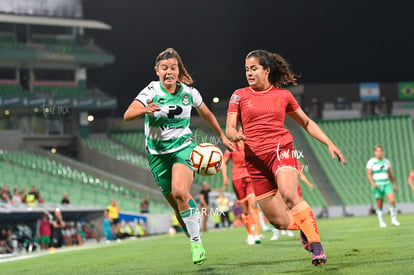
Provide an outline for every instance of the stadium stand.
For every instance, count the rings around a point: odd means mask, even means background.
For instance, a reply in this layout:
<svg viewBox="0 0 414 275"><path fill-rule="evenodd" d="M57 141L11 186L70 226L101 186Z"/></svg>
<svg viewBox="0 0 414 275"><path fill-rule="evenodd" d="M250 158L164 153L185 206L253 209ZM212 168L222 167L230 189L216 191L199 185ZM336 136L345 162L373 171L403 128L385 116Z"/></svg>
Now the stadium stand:
<svg viewBox="0 0 414 275"><path fill-rule="evenodd" d="M24 187L28 189L33 186L40 190L43 198L48 202L58 203L64 193L68 194L73 204L85 205L106 206L112 198L118 201L121 208L125 211L138 211L138 206L143 196L150 198L147 194L135 192L120 185L97 178L86 173L39 155L23 151L16 151L12 152L3 152L0 154L1 164L0 175L3 183L20 189ZM169 211L164 201L160 200L150 200L150 213L165 213Z"/></svg>
<svg viewBox="0 0 414 275"><path fill-rule="evenodd" d="M84 144L90 148L100 151L106 154L114 157L118 160L122 160L141 167L147 169L149 169L147 158L134 152L130 150L110 139L105 137L90 137L83 139Z"/></svg>
<svg viewBox="0 0 414 275"><path fill-rule="evenodd" d="M347 205L362 205L373 204L374 200L370 190L370 185L366 177L366 163L373 155L374 146L380 144L384 147L385 158L390 160L399 190L396 194L397 202L413 202L414 198L413 194L406 183L406 180L414 162L414 132L411 118L408 116L388 116L384 117L374 117L370 118L324 121L317 122L321 128L333 141L341 150L347 162L346 167L332 160L325 146L308 135L305 135L321 166L324 170L329 180L343 201Z"/></svg>
<svg viewBox="0 0 414 275"><path fill-rule="evenodd" d="M29 92L23 89L21 85L19 84L17 80L12 80L0 79L0 96L24 96L29 94Z"/></svg>
<svg viewBox="0 0 414 275"><path fill-rule="evenodd" d="M85 96L89 95L86 89L75 82L63 81L33 81L34 92L41 92L46 93L53 97L74 97Z"/></svg>

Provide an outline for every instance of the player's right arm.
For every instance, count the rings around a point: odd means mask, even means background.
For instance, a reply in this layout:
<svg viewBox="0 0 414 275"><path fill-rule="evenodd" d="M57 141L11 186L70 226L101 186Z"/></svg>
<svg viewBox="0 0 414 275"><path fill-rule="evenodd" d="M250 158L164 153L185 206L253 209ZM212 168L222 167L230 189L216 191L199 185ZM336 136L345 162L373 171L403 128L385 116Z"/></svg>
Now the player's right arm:
<svg viewBox="0 0 414 275"><path fill-rule="evenodd" d="M145 114L151 114L155 112L160 110L160 107L155 103L150 103L146 106L145 106L140 102L136 100L134 100L130 105L124 114L124 119L125 121L129 121L142 116Z"/></svg>
<svg viewBox="0 0 414 275"><path fill-rule="evenodd" d="M372 169L368 168L367 171L367 177L372 186L376 189L377 187L377 185L373 179L372 174Z"/></svg>
<svg viewBox="0 0 414 275"><path fill-rule="evenodd" d="M237 130L237 126L239 121L240 115L240 96L237 91L231 96L231 97L228 110L226 124L226 134L228 138L235 142L242 140L246 140L247 138L241 133Z"/></svg>
<svg viewBox="0 0 414 275"><path fill-rule="evenodd" d="M158 104L152 102L153 98L154 98L155 94L152 81L147 87L140 91L136 98L134 100L129 106L125 112L123 117L125 121L129 121L142 116L145 114L151 114L155 112L161 110Z"/></svg>

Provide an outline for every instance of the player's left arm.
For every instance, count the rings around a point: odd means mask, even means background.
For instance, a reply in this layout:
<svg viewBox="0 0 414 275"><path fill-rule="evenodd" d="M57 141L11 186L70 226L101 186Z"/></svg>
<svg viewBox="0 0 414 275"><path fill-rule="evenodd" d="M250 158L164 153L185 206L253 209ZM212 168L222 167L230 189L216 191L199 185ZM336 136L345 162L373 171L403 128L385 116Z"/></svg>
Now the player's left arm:
<svg viewBox="0 0 414 275"><path fill-rule="evenodd" d="M408 182L408 183L413 191L414 191L414 179L412 179L409 175Z"/></svg>
<svg viewBox="0 0 414 275"><path fill-rule="evenodd" d="M312 191L314 187L312 183L310 183L310 182L307 178L303 172L304 171L300 171L299 174L300 178L310 189Z"/></svg>
<svg viewBox="0 0 414 275"><path fill-rule="evenodd" d="M301 107L299 107L294 111L287 114L291 117L299 124L313 137L319 141L327 146L330 153L333 159L338 158L344 165L346 162L341 152L334 144L329 138L320 128L316 123L305 114Z"/></svg>
<svg viewBox="0 0 414 275"><path fill-rule="evenodd" d="M223 132L215 116L214 115L205 104L203 101L200 106L196 108L201 117L215 133L219 136L223 143L230 151L234 150L232 142L229 140Z"/></svg>
<svg viewBox="0 0 414 275"><path fill-rule="evenodd" d="M390 167L388 170L388 174L391 181L393 185L394 191L395 192L397 192L397 187L396 183L395 178L391 169Z"/></svg>

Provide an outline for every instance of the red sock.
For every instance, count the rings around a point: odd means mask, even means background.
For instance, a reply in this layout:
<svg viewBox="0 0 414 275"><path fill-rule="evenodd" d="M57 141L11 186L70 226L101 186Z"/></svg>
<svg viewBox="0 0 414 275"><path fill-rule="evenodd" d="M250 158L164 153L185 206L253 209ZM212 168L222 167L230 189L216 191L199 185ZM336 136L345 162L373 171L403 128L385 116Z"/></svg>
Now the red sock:
<svg viewBox="0 0 414 275"><path fill-rule="evenodd" d="M290 219L290 222L287 228L287 230L300 230L300 227L296 224L295 219L292 214L291 211L288 211L287 213Z"/></svg>
<svg viewBox="0 0 414 275"><path fill-rule="evenodd" d="M316 242L320 242L320 238L318 228L312 210L305 200L301 202L294 206L291 210L295 222L303 232L310 243Z"/></svg>

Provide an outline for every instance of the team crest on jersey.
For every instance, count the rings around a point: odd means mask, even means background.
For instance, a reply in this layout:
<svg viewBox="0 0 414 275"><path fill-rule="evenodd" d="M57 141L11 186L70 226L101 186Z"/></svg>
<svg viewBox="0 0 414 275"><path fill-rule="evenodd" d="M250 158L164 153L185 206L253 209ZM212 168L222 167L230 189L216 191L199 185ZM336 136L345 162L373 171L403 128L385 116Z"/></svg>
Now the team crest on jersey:
<svg viewBox="0 0 414 275"><path fill-rule="evenodd" d="M182 102L184 105L188 105L189 103L189 99L188 95L184 95L183 98Z"/></svg>
<svg viewBox="0 0 414 275"><path fill-rule="evenodd" d="M233 94L230 100L230 104L231 103L239 104L240 98L240 96L239 95Z"/></svg>

